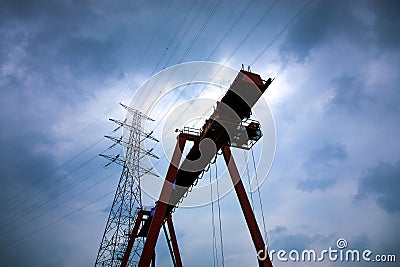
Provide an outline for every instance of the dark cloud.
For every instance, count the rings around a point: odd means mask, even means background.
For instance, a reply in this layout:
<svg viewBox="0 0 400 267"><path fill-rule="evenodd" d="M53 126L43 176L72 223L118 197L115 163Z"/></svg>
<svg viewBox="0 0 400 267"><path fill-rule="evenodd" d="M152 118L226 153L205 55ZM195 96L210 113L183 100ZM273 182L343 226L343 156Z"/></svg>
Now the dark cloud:
<svg viewBox="0 0 400 267"><path fill-rule="evenodd" d="M1 167L0 165L1 187L3 191L0 197L4 200L9 198L11 194L15 194L14 188L28 187L33 185L40 180L37 178L45 176L53 171L57 165L57 163L50 153L35 151L35 147L39 145L46 145L48 141L41 136L29 135L31 136L25 134L19 138L5 140L0 138L0 144L3 149L0 152L0 157ZM35 140L35 142L31 142L30 140Z"/></svg>
<svg viewBox="0 0 400 267"><path fill-rule="evenodd" d="M54 157L53 151L50 149L54 144L52 137L48 135L51 118L47 120L43 119L51 107L43 108L39 106L44 102L38 101L32 102L28 92L26 95L5 91L0 101L0 123L2 126L2 131L0 131L0 146L3 148L0 150L1 166L1 182L4 183L1 187L4 191L1 196L7 195L15 190L6 190L6 188L18 184L27 186L33 183L40 177L48 173L57 165L57 161Z"/></svg>
<svg viewBox="0 0 400 267"><path fill-rule="evenodd" d="M174 1L142 64L138 64L170 1L123 1L116 3L108 1L27 1L8 0L0 3L0 123L1 127L0 136L0 198L2 206L0 220L2 226L7 223L9 205L4 202L25 187L29 187L29 194L45 188L49 183L36 184L64 162L68 154L75 154L82 151L56 151L64 141L64 128L59 136L54 136L54 128L61 119L68 118L72 120L90 98L101 88L115 86L119 79L128 77L139 66L139 76L148 77L161 56L166 50L166 55L156 71L162 68L171 51L176 48L177 53L171 57L170 63L177 63L205 21L216 2L199 0L189 16L189 22L198 13L200 18L192 25L184 25L177 42L167 46L192 3L188 1ZM395 30L392 22L398 20L392 12L396 7L389 6L389 2L373 1L368 7L376 19L366 24L352 12L360 6L360 2L330 1L315 1L289 32L281 51L304 59L315 48L323 44L342 39L367 46L379 45L396 49L399 37L392 34ZM0 266L80 266L93 264L109 210L111 198L100 205L94 215L84 211L29 238L0 250ZM332 141L321 145L310 152L303 165L307 176L297 184L302 191L325 190L335 184L337 171L348 159L346 144ZM247 3L225 1L185 59L204 60L207 56L203 52L211 52ZM279 1L264 22L254 29L251 38L235 53L234 60L247 60L247 55L260 50L273 36L269 29L279 29L285 19L295 8L292 2ZM354 74L334 78L331 83L334 95L329 105L337 107L362 106L366 98L362 78ZM216 61L224 57L239 43L270 4L260 1L251 5L250 9L211 58ZM70 206L61 206L51 214L33 222L15 232L3 236L3 240L13 240L80 207L90 198L96 199L102 192L97 188L72 202ZM277 227L271 233L277 237L272 243L274 248L308 248L320 240L321 236L291 233L283 227ZM380 203L390 206L387 197L394 188L377 190L367 176L360 180L359 196L370 196ZM57 170L50 178L61 177L66 173L69 183L80 175L69 171L68 165ZM389 98L393 106L397 106L398 93L393 89ZM51 205L43 207L43 211L72 195L70 191ZM45 199L64 184L59 187L51 187L42 194ZM81 174L93 170L94 165L88 164L77 173ZM294 105L296 110L290 114L304 115L301 105ZM76 167L89 156L85 155L70 164ZM81 140L73 139L78 145L73 150L86 148L89 144L80 145ZM67 132L76 132L80 130L72 123ZM77 193L88 185L80 184L73 193ZM316 146L302 141L301 148ZM116 186L107 184L102 188L107 191ZM167 255L164 244L162 248L161 258ZM20 205L19 209L36 203L32 202ZM182 229L181 237L190 230ZM360 237L359 244L368 241ZM94 129L90 124L86 133ZM372 45L364 40L374 40ZM83 121L85 114L78 114ZM389 244L393 249L398 243ZM89 152L101 150L97 147ZM352 122L344 119L343 124ZM398 200L393 194L390 199ZM187 35L181 35L187 29Z"/></svg>
<svg viewBox="0 0 400 267"><path fill-rule="evenodd" d="M365 27L354 14L352 9L355 2L321 0L318 0L313 2L304 15L300 17L293 27L291 27L284 43L281 47L282 54L291 53L295 55L298 59L302 60L307 57L312 49L325 43L343 38L347 38L351 37L352 40L362 41L367 37L365 34Z"/></svg>
<svg viewBox="0 0 400 267"><path fill-rule="evenodd" d="M293 234L289 233L286 227L278 226L270 231L270 238L271 240L270 249L278 250L282 249L287 251L294 250L300 251L313 248L313 244L323 237L320 235L315 235L311 236L304 234L299 234L297 233Z"/></svg>
<svg viewBox="0 0 400 267"><path fill-rule="evenodd" d="M398 50L400 46L400 19L399 15L400 11L400 5L399 1L393 0L377 0L369 2L369 5L374 14L374 21L373 25L375 34L375 42L380 46L387 49L394 49Z"/></svg>
<svg viewBox="0 0 400 267"><path fill-rule="evenodd" d="M101 159L86 165L77 171L73 168L83 163L91 156L96 156L101 150L97 147L65 166L60 164L71 158L67 154L75 155L91 144L76 145L78 151L59 151L60 147L65 140L63 136L54 136L55 128L62 119L72 117L77 109L101 89L133 72L139 61L168 5L167 1L151 2L125 1L117 4L106 1L2 1L0 11L0 90L2 94L0 101L0 145L2 149L0 153L0 221L2 237L0 244L0 266L84 266L93 264L107 217L101 218L101 229L92 229L93 216L87 222L83 212L68 223L63 231L46 229L36 234L35 230L63 216L102 194L97 186L81 195L77 194L103 176L104 171L55 198L53 194L104 163ZM180 9L186 9L190 3L175 1L164 20L141 67L149 73L148 66L155 61L169 39L183 15ZM72 201L53 209L58 204L77 195ZM52 200L36 209L32 208L47 200ZM8 231L21 223L26 223L14 231ZM50 209L51 213L32 219ZM18 239L32 232L35 233L23 240ZM86 233L91 242L83 240ZM79 129L66 129L76 133ZM81 140L71 140L75 143L80 144ZM11 245L4 245L14 241L18 241ZM90 254L83 252L86 247ZM111 189L103 184L105 190ZM28 199L38 193L37 197ZM61 182L54 185L61 178ZM111 200L104 207L111 204Z"/></svg>
<svg viewBox="0 0 400 267"><path fill-rule="evenodd" d="M317 162L317 161L321 164L329 164L333 162L340 161L344 161L347 157L348 156L346 148L344 144L339 142L335 142L337 143L326 143L321 147L312 151L309 162ZM312 169L311 165L310 168Z"/></svg>
<svg viewBox="0 0 400 267"><path fill-rule="evenodd" d="M49 145L49 141L45 137L38 134L27 133L26 131L21 131L18 135L5 137L3 133L0 138L0 145L2 148L0 151L0 186L1 190L0 197L0 221L2 238L0 244L0 266L14 266L18 262L25 266L33 264L28 258L27 251L37 251L35 244L20 244L17 246L24 256L20 257L12 251L8 251L4 246L9 242L16 240L21 237L27 228L37 225L37 222L29 223L24 227L12 230L16 225L25 221L30 217L21 219L31 207L37 205L38 199L25 201L44 187L48 186L51 179L63 174L63 171L56 169L58 163L50 153L41 150L39 147ZM42 197L50 192L47 190L40 195Z"/></svg>
<svg viewBox="0 0 400 267"><path fill-rule="evenodd" d="M340 40L344 40L363 48L370 47L375 47L381 51L392 50L398 50L400 46L400 31L398 26L400 22L399 16L400 8L398 1L394 0L373 1L360 5L360 2L354 1L350 2L344 1L338 1L321 0L313 2L304 15L300 17L293 27L290 30L284 43L281 47L282 56L288 53L295 55L298 59L303 60L309 55L310 51L324 44L329 44Z"/></svg>
<svg viewBox="0 0 400 267"><path fill-rule="evenodd" d="M358 189L356 199L372 198L381 208L385 210L389 213L400 213L400 194L398 193L398 189L400 185L400 161L398 161L394 164L383 162L379 163L375 168L369 170L367 174L359 179Z"/></svg>
<svg viewBox="0 0 400 267"><path fill-rule="evenodd" d="M363 234L351 237L348 241L348 248L351 249L365 250L366 249L372 249L372 245L373 243L365 232Z"/></svg>
<svg viewBox="0 0 400 267"><path fill-rule="evenodd" d="M336 183L334 178L328 177L317 177L319 178L312 177L314 178L309 178L301 180L298 184L298 188L303 191L306 191L311 192L315 190L321 190L323 191L334 185Z"/></svg>
<svg viewBox="0 0 400 267"><path fill-rule="evenodd" d="M7 70L9 83L5 87L49 93L66 101L72 101L92 94L95 88L103 84L107 80L124 78L126 73L131 73L143 52L146 44L140 40L150 40L157 25L157 20L144 20L151 15L159 18L166 7L167 3L159 3L159 8L153 12L150 4L134 2L122 2L118 5L104 1L93 3L89 1L7 1L2 4L0 15L4 21L0 30L0 39L5 41L0 42L0 65ZM163 38L163 33L159 32L153 44L163 45L158 38ZM23 79L30 79L29 84L23 83ZM177 19L173 18L167 21L175 23ZM19 82L18 86L15 85L15 80Z"/></svg>
<svg viewBox="0 0 400 267"><path fill-rule="evenodd" d="M369 98L364 92L366 85L363 84L358 78L347 75L345 75L338 77L334 78L331 83L333 88L333 96L330 100L328 104L328 109L334 110L336 112L338 107L347 111L353 112L359 110L362 105L367 102Z"/></svg>
<svg viewBox="0 0 400 267"><path fill-rule="evenodd" d="M311 192L315 190L325 190L330 187L334 185L337 179L336 175L338 166L347 159L348 155L346 147L343 143L338 142L334 143L330 143L326 142L323 146L312 151L307 161L303 165L309 177L298 182L298 187L300 190L307 191Z"/></svg>

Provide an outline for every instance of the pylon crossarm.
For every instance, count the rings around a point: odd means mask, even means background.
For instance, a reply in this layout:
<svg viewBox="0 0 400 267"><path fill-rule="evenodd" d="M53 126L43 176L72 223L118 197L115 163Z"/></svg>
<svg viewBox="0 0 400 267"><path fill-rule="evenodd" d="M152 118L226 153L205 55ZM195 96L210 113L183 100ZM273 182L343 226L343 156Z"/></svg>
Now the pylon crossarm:
<svg viewBox="0 0 400 267"><path fill-rule="evenodd" d="M109 120L117 124L118 126L123 127L128 130L131 131L137 131L141 136L145 136L144 137L141 141L142 141L147 138L157 142L159 142L160 141L152 136L153 132L154 131L148 132L147 132L139 128L135 125L128 124L126 120L122 121L110 118Z"/></svg>
<svg viewBox="0 0 400 267"><path fill-rule="evenodd" d="M121 106L129 112L131 113L138 114L143 118L148 119L146 120L154 121L154 119L153 119L141 112L131 107L124 104L120 103Z"/></svg>

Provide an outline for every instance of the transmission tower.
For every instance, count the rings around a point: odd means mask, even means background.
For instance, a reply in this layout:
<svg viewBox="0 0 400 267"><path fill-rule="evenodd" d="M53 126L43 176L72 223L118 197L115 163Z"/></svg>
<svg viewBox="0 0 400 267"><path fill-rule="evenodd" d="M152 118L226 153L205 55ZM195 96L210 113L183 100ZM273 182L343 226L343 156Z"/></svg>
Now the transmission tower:
<svg viewBox="0 0 400 267"><path fill-rule="evenodd" d="M109 215L96 259L95 266L120 266L128 245L129 236L133 229L136 219L140 216L139 211L143 209L140 182L140 178L144 175L150 174L155 175L151 169L147 169L141 166L141 159L146 155L158 158L149 151L144 148L143 143L145 139L157 140L143 130L143 121L151 119L142 113L128 106L121 104L121 106L127 110L127 118L123 121L109 119L118 125L114 132L121 128L128 133L120 137L105 136L116 143L114 144L119 144L123 146L125 151L123 159L119 154L115 156L105 155L100 155L111 161L105 166L115 163L122 166L122 171ZM144 242L142 238L138 238L132 248L128 261L129 266L136 264L140 257Z"/></svg>

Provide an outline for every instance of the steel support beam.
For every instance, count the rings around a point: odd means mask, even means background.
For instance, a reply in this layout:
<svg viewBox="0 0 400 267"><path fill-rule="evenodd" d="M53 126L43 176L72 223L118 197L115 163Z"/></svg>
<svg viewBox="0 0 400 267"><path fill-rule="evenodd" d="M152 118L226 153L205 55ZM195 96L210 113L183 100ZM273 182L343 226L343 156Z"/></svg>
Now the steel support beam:
<svg viewBox="0 0 400 267"><path fill-rule="evenodd" d="M168 216L167 219L167 224L172 244L173 251L176 264L176 267L182 267L182 262L180 254L176 236L173 224L172 217L173 216Z"/></svg>
<svg viewBox="0 0 400 267"><path fill-rule="evenodd" d="M155 267L156 261L156 253L154 249L153 252L153 253L151 261L151 267Z"/></svg>
<svg viewBox="0 0 400 267"><path fill-rule="evenodd" d="M163 221L164 221L169 199L171 195L172 190L172 186L174 182L182 155L186 141L187 140L179 135L178 137L178 141L175 147L173 155L162 189L149 230L144 246L142 254L139 262L138 267L149 267L152 257L154 253L154 250L159 234Z"/></svg>
<svg viewBox="0 0 400 267"><path fill-rule="evenodd" d="M171 242L171 238L170 240L169 235L165 224L166 224L165 222L162 226L163 228L167 243L168 249L170 253L171 259L174 267L176 267L176 261L174 255L173 249L170 242Z"/></svg>
<svg viewBox="0 0 400 267"><path fill-rule="evenodd" d="M121 263L121 267L126 267L128 262L131 251L133 247L134 242L137 236L139 230L140 224L144 215L150 215L150 211L140 210L136 219L134 227L130 235L127 247L125 252Z"/></svg>
<svg viewBox="0 0 400 267"><path fill-rule="evenodd" d="M223 146L222 149L224 158L228 168L239 202L251 235L252 240L256 250L257 255L263 260L258 259L259 265L261 267L273 267L266 249L266 247L259 228L248 198L242 182L230 149L229 146ZM263 253L267 253L266 255Z"/></svg>

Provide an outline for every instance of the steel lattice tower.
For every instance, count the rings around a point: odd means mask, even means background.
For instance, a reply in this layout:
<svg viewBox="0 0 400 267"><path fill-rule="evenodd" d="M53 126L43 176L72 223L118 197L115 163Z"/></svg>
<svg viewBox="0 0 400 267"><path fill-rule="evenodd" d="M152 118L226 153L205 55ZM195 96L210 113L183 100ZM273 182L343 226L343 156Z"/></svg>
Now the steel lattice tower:
<svg viewBox="0 0 400 267"><path fill-rule="evenodd" d="M119 155L116 156L100 155L110 160L109 164L113 162L122 165L122 171L111 208L97 256L95 266L120 266L125 251L127 246L130 234L132 230L138 214L138 210L142 209L140 178L146 174L153 174L150 169L143 168L140 163L144 155L154 156L151 152L144 149L142 144L145 139L149 138L156 140L143 130L143 120L152 120L139 111L121 104L127 111L127 118L123 121L109 119L125 129L124 136L119 138L108 136L106 137L123 146L125 150L125 155L124 159L119 158ZM129 257L128 266L134 266L138 263L144 243L143 238L139 238L135 244Z"/></svg>

